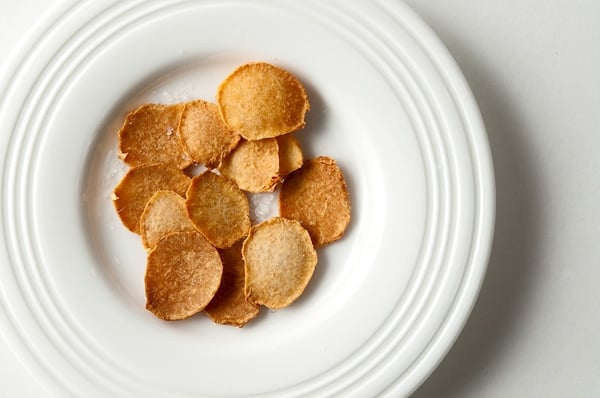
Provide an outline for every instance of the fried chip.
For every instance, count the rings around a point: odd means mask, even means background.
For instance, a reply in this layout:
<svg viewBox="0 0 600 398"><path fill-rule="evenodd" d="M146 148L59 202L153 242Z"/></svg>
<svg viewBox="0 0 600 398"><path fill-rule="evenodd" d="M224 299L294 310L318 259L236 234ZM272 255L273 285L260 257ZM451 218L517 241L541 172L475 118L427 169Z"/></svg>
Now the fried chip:
<svg viewBox="0 0 600 398"><path fill-rule="evenodd" d="M234 183L225 177L218 175L210 171L205 172L193 178L186 195L186 206L188 215L198 230L214 245L219 248L228 248L248 233L250 225L248 197Z"/></svg>
<svg viewBox="0 0 600 398"><path fill-rule="evenodd" d="M290 173L300 168L303 163L303 154L299 141L291 134L285 134L287 135L277 136L277 141L279 149L279 177L284 178Z"/></svg>
<svg viewBox="0 0 600 398"><path fill-rule="evenodd" d="M191 164L191 160L185 151L178 135L178 125L183 109L183 104L168 105L150 104L144 104L128 114L118 134L120 156L124 162L132 166L136 166L148 163L164 163L183 169Z"/></svg>
<svg viewBox="0 0 600 398"><path fill-rule="evenodd" d="M223 270L222 262L217 251L200 233L196 232L174 232L164 237L148 255L145 278L146 308L160 318L166 320L174 320L185 319L203 310L212 299L220 286Z"/></svg>
<svg viewBox="0 0 600 398"><path fill-rule="evenodd" d="M279 179L279 154L277 141L274 137L256 141L247 141L242 139L236 148L224 159L219 169L222 174L235 182L240 189L251 192L261 192L272 191Z"/></svg>
<svg viewBox="0 0 600 398"><path fill-rule="evenodd" d="M239 134L235 133L228 128L223 121L220 115L217 105L212 103L201 100L185 103L179 125L179 135L186 151L194 162L204 164L209 168L213 168L218 166L223 158L236 146L240 138Z"/></svg>
<svg viewBox="0 0 600 398"><path fill-rule="evenodd" d="M147 164L131 168L122 179L113 192L113 203L118 214L124 226L133 232L139 234L140 226L140 219L148 201L158 190L166 190L173 191L180 195L184 195L190 183L190 178L185 175L182 171L175 167L162 164L156 163L154 164Z"/></svg>
<svg viewBox="0 0 600 398"><path fill-rule="evenodd" d="M178 232L195 231L195 227L187 215L184 198L175 192L162 190L156 192L148 201L142 214L140 220L140 233L143 245L147 249L153 249L159 240L171 232Z"/></svg>
<svg viewBox="0 0 600 398"><path fill-rule="evenodd" d="M241 252L243 240L240 240L229 248L220 250L221 259L223 264L223 275L220 287L212 301L207 305L204 311L215 323L243 327L247 322L256 317L259 313L259 306L246 301L245 296L245 274L244 263Z"/></svg>
<svg viewBox="0 0 600 398"><path fill-rule="evenodd" d="M282 185L280 195L280 215L286 218L298 220L309 232L316 248L341 238L347 227L351 217L349 196L343 174L333 159L326 157L319 157L305 162L301 168L288 176Z"/></svg>
<svg viewBox="0 0 600 398"><path fill-rule="evenodd" d="M295 76L280 68L264 62L256 62L243 65L234 70L220 85L217 92L217 102L223 119L228 126L248 140L255 140L274 137L297 130L305 126L305 115L310 107L306 90Z"/></svg>
<svg viewBox="0 0 600 398"><path fill-rule="evenodd" d="M308 232L297 221L276 217L252 227L243 245L242 253L245 264L246 277L245 282L245 294L248 301L274 309L284 308L296 300L302 293L312 277L317 261L317 255Z"/></svg>

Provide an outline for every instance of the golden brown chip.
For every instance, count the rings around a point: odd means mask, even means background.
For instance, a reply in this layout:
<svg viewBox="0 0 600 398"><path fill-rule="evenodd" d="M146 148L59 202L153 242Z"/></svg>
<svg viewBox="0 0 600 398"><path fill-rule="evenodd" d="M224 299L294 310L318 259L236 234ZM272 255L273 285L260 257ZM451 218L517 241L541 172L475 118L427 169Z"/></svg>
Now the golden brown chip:
<svg viewBox="0 0 600 398"><path fill-rule="evenodd" d="M194 162L198 163L202 163L211 168L217 167L221 161L237 144L240 138L239 134L235 133L228 128L223 121L220 115L217 105L212 103L201 100L196 100L185 104L181 117L179 128L179 134L185 149Z"/></svg>
<svg viewBox="0 0 600 398"><path fill-rule="evenodd" d="M307 94L304 88L297 78L288 72L280 68L264 62L257 62L243 65L234 70L219 86L217 94L217 101L223 119L228 126L248 140L254 140L273 137L295 131L305 125L305 115L310 107Z"/></svg>
<svg viewBox="0 0 600 398"><path fill-rule="evenodd" d="M195 227L187 215L184 198L175 192L162 190L156 192L148 201L141 216L140 223L140 233L144 247L147 249L152 249L160 239L172 232L178 232L195 231Z"/></svg>
<svg viewBox="0 0 600 398"><path fill-rule="evenodd" d="M242 327L249 321L257 316L259 312L259 307L245 300L245 276L244 263L241 252L243 240L239 240L230 248L220 250L221 258L223 265L223 275L220 287L215 296L205 309L206 313L215 323Z"/></svg>
<svg viewBox="0 0 600 398"><path fill-rule="evenodd" d="M224 159L219 169L222 174L236 183L240 189L251 192L259 192L272 191L279 179L279 158L277 141L274 137L256 141L241 140L237 147Z"/></svg>
<svg viewBox="0 0 600 398"><path fill-rule="evenodd" d="M183 108L182 104L169 105L149 104L144 104L128 114L123 125L118 133L120 157L129 165L136 166L147 163L164 163L183 169L191 164L191 159L185 152L178 135L178 125Z"/></svg>
<svg viewBox="0 0 600 398"><path fill-rule="evenodd" d="M248 233L250 225L248 197L233 182L226 178L209 171L205 172L193 178L186 195L186 206L188 215L198 230L214 245L219 248L228 248Z"/></svg>
<svg viewBox="0 0 600 398"><path fill-rule="evenodd" d="M166 190L173 191L183 196L185 193L190 183L190 178L185 175L182 171L175 167L156 163L158 164L147 164L131 168L126 174L114 190L113 195L113 203L122 222L130 231L139 234L140 226L140 218L149 199L159 190Z"/></svg>
<svg viewBox="0 0 600 398"><path fill-rule="evenodd" d="M264 305L272 309L278 309L288 306L301 295L311 278L317 263L317 255L307 231L297 221L276 217L252 227L249 235L244 242L242 251L245 264L246 277L245 292L247 300L254 303Z"/></svg>
<svg viewBox="0 0 600 398"><path fill-rule="evenodd" d="M303 163L303 155L300 144L292 133L276 137L279 148L279 174L282 179L290 173L300 168Z"/></svg>
<svg viewBox="0 0 600 398"><path fill-rule="evenodd" d="M177 320L187 318L204 309L214 296L220 286L223 270L221 259L216 249L198 232L175 232L166 236L158 242L154 250L149 253L147 260L147 267L145 276L146 308L160 318L166 320Z"/></svg>
<svg viewBox="0 0 600 398"><path fill-rule="evenodd" d="M341 238L350 220L350 202L345 180L341 171L333 159L326 157L319 157L305 162L302 168L290 174L283 183L280 194L280 215L286 218L298 220L309 232L316 247L329 243Z"/></svg>

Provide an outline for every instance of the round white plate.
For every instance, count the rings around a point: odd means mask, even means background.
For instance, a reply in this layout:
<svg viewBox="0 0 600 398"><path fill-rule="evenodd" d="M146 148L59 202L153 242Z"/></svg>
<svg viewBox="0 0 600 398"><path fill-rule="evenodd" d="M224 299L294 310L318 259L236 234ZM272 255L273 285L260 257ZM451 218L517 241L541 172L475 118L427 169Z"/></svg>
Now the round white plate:
<svg viewBox="0 0 600 398"><path fill-rule="evenodd" d="M0 271L1 333L29 367L57 396L116 397L235 397L399 396L409 394L431 373L457 337L475 301L484 274L492 237L494 210L493 172L483 124L465 80L442 44L414 13L398 1L343 1L138 0L68 1L53 9L3 71L0 83L1 208ZM299 133L307 158L325 154L336 159L346 175L353 205L351 226L342 240L319 250L319 266L304 296L290 307L276 312L263 310L260 317L241 329L216 325L202 315L180 322L163 322L144 309L145 254L137 236L127 232L116 217L109 195L125 169L116 157L116 132L127 111L145 101L170 103L195 98L213 100L218 83L239 64L258 60L268 61L290 70L306 85L312 104L304 131Z"/></svg>

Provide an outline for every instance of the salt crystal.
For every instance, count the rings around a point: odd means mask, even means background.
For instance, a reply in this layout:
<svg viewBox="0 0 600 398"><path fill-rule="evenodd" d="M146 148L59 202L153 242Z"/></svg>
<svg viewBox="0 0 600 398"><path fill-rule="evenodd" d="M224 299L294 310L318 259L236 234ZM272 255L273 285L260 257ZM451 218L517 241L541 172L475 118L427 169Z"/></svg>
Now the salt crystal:
<svg viewBox="0 0 600 398"><path fill-rule="evenodd" d="M279 191L274 192L254 193L248 193L250 212L250 217L253 223L259 223L278 215L278 207L277 207Z"/></svg>

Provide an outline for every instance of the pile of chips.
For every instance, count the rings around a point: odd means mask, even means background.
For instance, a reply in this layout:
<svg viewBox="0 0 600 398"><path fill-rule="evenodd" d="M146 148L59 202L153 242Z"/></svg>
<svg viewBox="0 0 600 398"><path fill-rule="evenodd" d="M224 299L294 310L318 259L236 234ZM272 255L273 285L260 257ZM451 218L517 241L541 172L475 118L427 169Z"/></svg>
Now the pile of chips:
<svg viewBox="0 0 600 398"><path fill-rule="evenodd" d="M306 91L297 78L285 70L264 62L254 62L237 67L218 87L216 104L201 99L174 105L146 104L129 113L118 133L120 157L130 168L113 192L113 204L124 226L139 235L148 254L145 280L146 308L162 320L180 320L203 311L216 323L241 327L258 315L260 305L276 310L288 306L302 294L313 275L317 262L317 248L341 238L350 221L350 204L344 176L334 160L326 156L304 161L301 146L293 134L304 126L309 103ZM279 207L280 215L252 226L247 192L271 192L280 184ZM204 172L193 176L197 164L207 167Z"/></svg>

